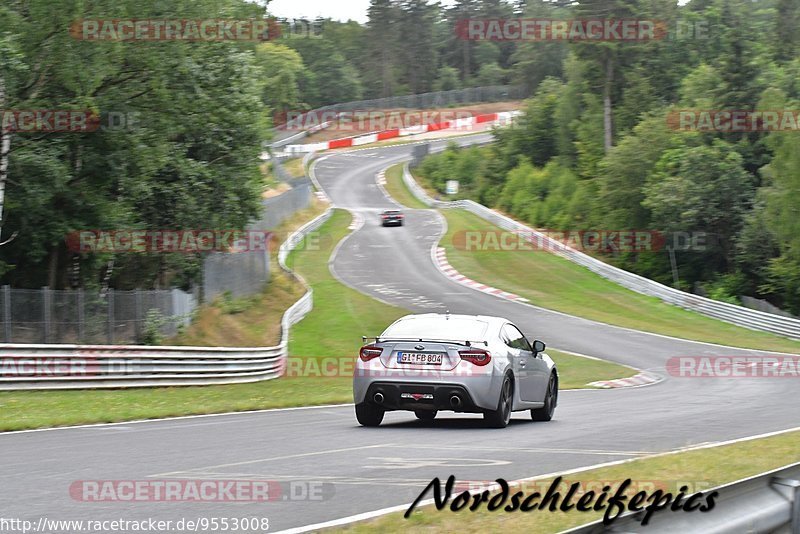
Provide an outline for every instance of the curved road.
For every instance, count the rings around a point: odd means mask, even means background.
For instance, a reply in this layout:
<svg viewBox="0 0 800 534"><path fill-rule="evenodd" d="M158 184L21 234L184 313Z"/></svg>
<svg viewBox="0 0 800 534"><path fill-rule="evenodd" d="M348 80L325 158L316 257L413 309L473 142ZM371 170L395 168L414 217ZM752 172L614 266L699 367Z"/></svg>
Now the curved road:
<svg viewBox="0 0 800 534"><path fill-rule="evenodd" d="M412 501L432 477L455 474L459 480L516 479L795 427L800 400L792 379L666 379L656 386L623 390L563 392L554 422L532 423L527 412L515 414L511 425L503 431L485 429L479 417L442 414L433 425L421 424L409 413L389 413L380 429L358 428L350 406L271 411L33 432L0 434L0 446L7 456L0 478L1 517L67 519L196 519L202 517L269 517L271 531L300 527ZM408 210L404 228L381 228L376 213L393 205L374 182L376 173L392 164L411 158L410 146L394 146L325 155L315 166L316 178L336 206L350 210L364 223L341 244L331 266L339 280L369 295L416 312L444 311L500 315L512 319L528 334L558 348L609 359L664 374L666 359L676 355L754 354L748 351L680 340L610 326L501 299L463 287L444 277L432 263L430 250L444 231L442 218L433 210ZM210 479L292 481L302 493L303 484L327 483L323 500L283 500L267 503L78 502L69 497L68 488L76 480ZM480 134L459 140L466 144L487 140Z"/></svg>

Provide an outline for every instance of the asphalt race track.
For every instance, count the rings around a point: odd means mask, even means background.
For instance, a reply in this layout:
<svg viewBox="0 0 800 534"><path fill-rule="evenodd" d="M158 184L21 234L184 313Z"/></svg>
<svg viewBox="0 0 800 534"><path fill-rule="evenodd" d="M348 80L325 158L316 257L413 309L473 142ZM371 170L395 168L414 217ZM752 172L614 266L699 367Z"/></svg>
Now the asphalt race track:
<svg viewBox="0 0 800 534"><path fill-rule="evenodd" d="M600 357L652 371L667 378L655 386L622 390L562 392L554 422L533 424L527 412L516 413L506 430L485 429L480 417L442 413L432 425L417 422L412 413L388 413L381 428L369 429L358 427L351 406L272 411L0 435L4 464L0 474L0 516L30 519L192 519L216 517L269 517L271 531L300 527L412 501L433 477L454 474L461 480L517 479L702 444L796 427L800 401L794 381L778 379L680 379L667 377L663 366L671 356L754 354L747 351L673 339L610 326L507 301L459 285L445 278L432 263L430 250L444 230L442 218L432 210L408 210L404 227L382 228L377 212L394 206L375 183L376 173L394 163L409 159L412 149L407 145L330 154L316 164L315 176L336 207L352 210L364 224L341 243L331 267L342 282L367 294L415 312L481 313L505 316L518 324L529 337L541 339L552 347ZM69 496L70 483L80 480L205 479L292 480L301 495L305 484L329 483L323 500L285 499L264 503L77 502ZM485 141L486 135L463 137L464 144ZM352 332L356 336L378 332Z"/></svg>

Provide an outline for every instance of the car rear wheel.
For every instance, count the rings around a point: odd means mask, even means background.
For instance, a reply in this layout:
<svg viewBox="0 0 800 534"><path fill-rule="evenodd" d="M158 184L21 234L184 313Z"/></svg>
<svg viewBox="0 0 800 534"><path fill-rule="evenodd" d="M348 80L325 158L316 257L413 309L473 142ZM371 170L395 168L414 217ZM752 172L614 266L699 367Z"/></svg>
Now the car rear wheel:
<svg viewBox="0 0 800 534"><path fill-rule="evenodd" d="M545 405L541 408L531 410L531 416L534 421L550 421L552 420L557 403L558 391L558 380L556 374L551 374L549 381L548 388L545 398Z"/></svg>
<svg viewBox="0 0 800 534"><path fill-rule="evenodd" d="M513 393L513 384L510 376L506 375L503 381L497 408L493 410L484 413L484 419L488 425L493 428L505 428L510 421L511 416Z"/></svg>
<svg viewBox="0 0 800 534"><path fill-rule="evenodd" d="M415 410L415 416L419 419L425 421L429 421L433 420L436 416L438 412L435 410Z"/></svg>
<svg viewBox="0 0 800 534"><path fill-rule="evenodd" d="M355 409L356 417L358 421L362 426L371 427L375 427L379 426L383 419L385 412L384 410L372 404L366 403L356 404Z"/></svg>

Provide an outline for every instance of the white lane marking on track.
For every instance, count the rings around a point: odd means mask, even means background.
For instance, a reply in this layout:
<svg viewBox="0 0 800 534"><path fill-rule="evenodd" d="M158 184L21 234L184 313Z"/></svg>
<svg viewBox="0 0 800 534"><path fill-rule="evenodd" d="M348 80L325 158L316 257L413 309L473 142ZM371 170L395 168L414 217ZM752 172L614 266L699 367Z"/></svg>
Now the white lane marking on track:
<svg viewBox="0 0 800 534"><path fill-rule="evenodd" d="M644 456L658 453L654 451L623 451L619 450L585 449L551 448L544 447L524 448L483 447L485 446L470 446L458 447L448 446L448 450L512 452L533 452L544 453L567 454L592 455L604 455L615 456L619 455L630 456ZM441 450L441 446L425 445L414 444L413 449L426 449ZM386 448L408 448L408 445L387 445Z"/></svg>
<svg viewBox="0 0 800 534"><path fill-rule="evenodd" d="M490 467L495 466L508 465L513 462L505 460L487 459L463 458L413 458L391 457L368 457L367 460L377 461L380 465L364 465L363 468L374 469L413 469L429 467L440 467L444 468L459 467Z"/></svg>
<svg viewBox="0 0 800 534"><path fill-rule="evenodd" d="M194 472L186 473L171 474L171 478L178 479L196 479L199 475L205 479L242 480L263 480L268 476L269 480L280 481L319 481L332 482L336 484L359 485L379 485L412 486L421 487L430 482L430 479L374 477L340 476L329 476L313 474L285 474L281 475L258 473L241 473Z"/></svg>
<svg viewBox="0 0 800 534"><path fill-rule="evenodd" d="M360 450L370 449L384 447L392 444L378 444L326 450L271 457L243 461L202 467L181 472L193 472L197 470L211 470L220 468L254 464L274 461L300 458ZM171 472L152 475L150 477L169 476Z"/></svg>
<svg viewBox="0 0 800 534"><path fill-rule="evenodd" d="M337 408L353 406L353 402L343 404L331 404L312 406L303 406L280 408L270 408L266 409L191 415L160 418L136 420L112 423L100 423L68 426L0 432L0 437L18 434L44 432L70 430L95 429L109 427L127 425L148 423L171 422L179 422L182 420L217 417L262 414L272 412L277 412L303 410L316 410L326 408ZM174 426L162 427L158 430L172 430L181 429L184 425Z"/></svg>
<svg viewBox="0 0 800 534"><path fill-rule="evenodd" d="M610 467L644 459L673 455L689 451L716 447L764 438L800 430L800 426L789 429L725 441L706 443L647 456L613 461L582 467L560 472L556 472L510 481L509 485L520 485L533 481L580 473L605 467ZM353 515L329 521L278 531L279 534L301 534L322 529L345 525L378 517L392 513L404 511L408 509L411 503L408 503ZM426 506L434 503L433 498L418 502L419 507ZM470 491L471 495L492 487Z"/></svg>
<svg viewBox="0 0 800 534"><path fill-rule="evenodd" d="M354 232L362 228L366 221L364 215L359 212L353 211L352 214L352 219L351 223L348 227L348 229Z"/></svg>
<svg viewBox="0 0 800 534"><path fill-rule="evenodd" d="M617 329L637 334L648 336L653 336L661 338L685 343L689 343L727 349L731 349L745 352L775 355L790 355L795 356L798 354L786 352L765 350L734 346L695 340L651 332L644 331L612 324L577 316L554 310L540 307L523 301L517 301L518 304L530 307L539 311L583 321L587 323L599 325L610 328ZM445 230L439 237L439 241L447 234L447 226L444 218L438 210L432 210L444 221ZM433 249L430 256L434 256Z"/></svg>

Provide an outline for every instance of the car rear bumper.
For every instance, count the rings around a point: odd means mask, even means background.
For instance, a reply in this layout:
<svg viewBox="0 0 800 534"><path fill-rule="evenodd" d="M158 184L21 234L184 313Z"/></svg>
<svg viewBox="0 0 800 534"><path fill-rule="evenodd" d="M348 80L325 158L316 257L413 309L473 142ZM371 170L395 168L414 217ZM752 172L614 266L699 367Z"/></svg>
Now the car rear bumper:
<svg viewBox="0 0 800 534"><path fill-rule="evenodd" d="M440 384L405 382L373 382L368 386L364 400L380 406L387 410L449 410L458 412L481 413L485 410L477 405L467 388L459 384ZM382 400L376 400L376 394L381 394Z"/></svg>

